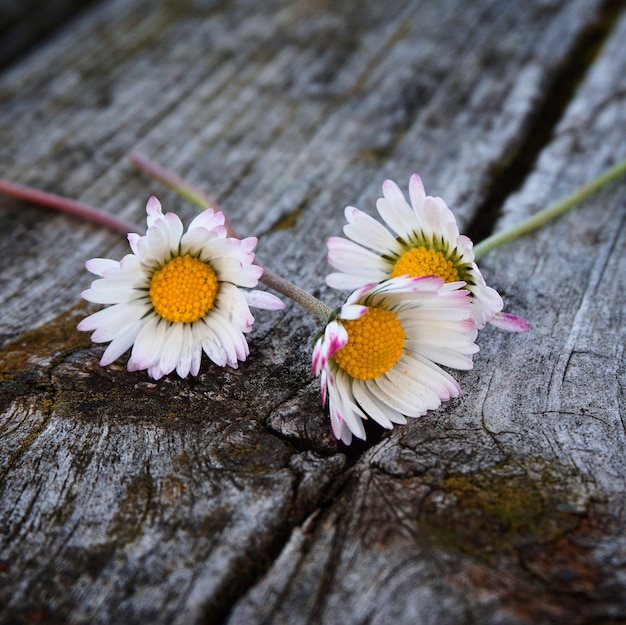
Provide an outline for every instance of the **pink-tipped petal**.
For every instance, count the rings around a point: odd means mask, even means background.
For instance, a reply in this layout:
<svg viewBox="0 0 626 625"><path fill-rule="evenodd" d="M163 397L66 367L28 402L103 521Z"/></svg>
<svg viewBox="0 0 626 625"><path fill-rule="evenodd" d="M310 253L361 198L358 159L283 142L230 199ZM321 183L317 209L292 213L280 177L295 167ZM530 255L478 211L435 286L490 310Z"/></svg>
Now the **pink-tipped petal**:
<svg viewBox="0 0 626 625"><path fill-rule="evenodd" d="M530 323L523 318L515 315L503 312L494 313L493 318L489 319L489 323L500 329L512 332L520 333L527 332L530 328Z"/></svg>
<svg viewBox="0 0 626 625"><path fill-rule="evenodd" d="M409 194L412 206L415 211L421 209L425 198L425 191L423 183L420 176L415 172L410 178L409 183Z"/></svg>
<svg viewBox="0 0 626 625"><path fill-rule="evenodd" d="M151 196L148 200L146 205L147 219L148 228L152 227L157 220L163 218L161 203L155 196Z"/></svg>
<svg viewBox="0 0 626 625"><path fill-rule="evenodd" d="M338 351L348 343L348 334L344 326L336 321L333 321L326 326L324 341L326 342L327 358L332 358L336 353Z"/></svg>
<svg viewBox="0 0 626 625"><path fill-rule="evenodd" d="M142 237L139 234L135 233L129 233L127 237L130 246L133 253L137 255L138 244Z"/></svg>
<svg viewBox="0 0 626 625"><path fill-rule="evenodd" d="M403 194L399 187L394 181L388 179L383 182L382 188L384 197L391 200L406 201Z"/></svg>
<svg viewBox="0 0 626 625"><path fill-rule="evenodd" d="M248 253L252 253L256 246L258 242L258 237L248 237L239 241L242 249L242 250Z"/></svg>
<svg viewBox="0 0 626 625"><path fill-rule="evenodd" d="M109 259L98 258L94 258L86 261L85 266L87 270L96 275L103 277L106 272L112 270L119 269L120 263L116 261Z"/></svg>
<svg viewBox="0 0 626 625"><path fill-rule="evenodd" d="M340 315L342 319L351 320L357 319L363 316L368 310L368 306L361 305L345 304L341 309Z"/></svg>
<svg viewBox="0 0 626 625"><path fill-rule="evenodd" d="M255 290L243 293L249 306L266 310L283 310L285 306L284 302L280 299L272 294L265 291Z"/></svg>
<svg viewBox="0 0 626 625"><path fill-rule="evenodd" d="M193 219L189 226L188 231L191 231L197 228L202 228L208 230L208 231L219 232L222 239L227 232L223 226L225 219L224 215L221 211L215 212L210 208L203 211Z"/></svg>

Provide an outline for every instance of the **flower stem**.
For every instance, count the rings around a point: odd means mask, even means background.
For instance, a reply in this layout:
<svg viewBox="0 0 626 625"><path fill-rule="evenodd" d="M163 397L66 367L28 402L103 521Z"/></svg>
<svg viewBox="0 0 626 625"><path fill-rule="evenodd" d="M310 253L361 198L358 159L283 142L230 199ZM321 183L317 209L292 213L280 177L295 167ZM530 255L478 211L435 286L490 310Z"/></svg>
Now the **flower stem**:
<svg viewBox="0 0 626 625"><path fill-rule="evenodd" d="M320 318L322 321L327 322L332 312L332 309L309 293L264 267L263 273L260 279L265 285L286 296L305 307L311 312Z"/></svg>
<svg viewBox="0 0 626 625"><path fill-rule="evenodd" d="M201 209L213 208L215 210L224 212L215 200L193 185L172 172L156 164L146 157L135 153L130 156L131 163L140 171L151 177L156 179ZM259 280L268 287L282 294L305 307L311 312L326 322L332 312L331 308L304 290L264 267L263 273ZM239 237L231 223L225 215L225 226L230 237Z"/></svg>
<svg viewBox="0 0 626 625"><path fill-rule="evenodd" d="M99 209L90 206L61 196L18 184L0 178L0 193L45 207L76 216L91 222L106 226L114 231L125 235L129 233L141 233L141 229L136 225Z"/></svg>
<svg viewBox="0 0 626 625"><path fill-rule="evenodd" d="M235 230L232 224L217 202L197 187L188 182L173 172L162 167L141 154L134 153L129 156L131 162L134 167L148 176L157 180L193 204L204 210L211 208L224 214L225 221L224 225L230 237L238 238Z"/></svg>
<svg viewBox="0 0 626 625"><path fill-rule="evenodd" d="M516 225L494 234L474 246L474 254L476 261L490 251L503 244L513 240L543 225L561 215L604 186L626 173L626 159L624 159L601 173L601 174L569 195L543 209Z"/></svg>

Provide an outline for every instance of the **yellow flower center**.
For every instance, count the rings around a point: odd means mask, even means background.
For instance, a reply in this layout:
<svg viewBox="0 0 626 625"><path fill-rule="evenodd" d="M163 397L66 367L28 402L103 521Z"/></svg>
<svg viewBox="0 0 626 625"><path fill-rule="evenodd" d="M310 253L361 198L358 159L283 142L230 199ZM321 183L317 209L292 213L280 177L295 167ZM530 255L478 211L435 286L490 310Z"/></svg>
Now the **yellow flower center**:
<svg viewBox="0 0 626 625"><path fill-rule="evenodd" d="M155 310L160 316L173 323L183 322L192 323L202 318L213 306L218 287L217 275L209 265L189 255L175 257L154 273L151 280L149 294Z"/></svg>
<svg viewBox="0 0 626 625"><path fill-rule="evenodd" d="M348 334L348 343L335 353L334 359L337 365L345 371L353 378L364 380L375 378L390 370L399 360L403 352L406 336L403 328L395 313L384 308L369 308L367 312L358 319L341 321Z"/></svg>
<svg viewBox="0 0 626 625"><path fill-rule="evenodd" d="M392 277L407 275L414 277L428 275L436 275L443 279L445 283L459 281L460 277L453 261L446 258L442 252L424 247L415 247L405 252L399 257L394 266L392 273Z"/></svg>

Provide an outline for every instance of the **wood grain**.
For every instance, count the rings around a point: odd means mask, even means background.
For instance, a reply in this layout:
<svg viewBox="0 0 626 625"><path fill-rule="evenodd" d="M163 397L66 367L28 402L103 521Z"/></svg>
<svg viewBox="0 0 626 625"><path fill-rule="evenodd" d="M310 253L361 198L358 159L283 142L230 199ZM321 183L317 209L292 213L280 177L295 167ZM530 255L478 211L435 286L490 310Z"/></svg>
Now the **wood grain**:
<svg viewBox="0 0 626 625"><path fill-rule="evenodd" d="M97 364L103 349L74 327L91 309L78 295L91 282L83 261L94 256L120 258L128 248L118 234L6 198L0 198L0 245L5 260L0 278L0 623L414 623L556 623L619 622L626 619L624 512L624 369L625 182L616 182L558 221L484 258L484 276L503 294L508 311L528 317L533 330L521 336L485 329L474 369L460 375L464 396L392 433L368 427L368 442L347 448L334 441L310 371L310 344L317 322L294 303L281 313L260 312L250 338L251 356L235 371L204 363L197 379L152 381L143 373L127 373L124 359L105 369ZM583 0L391 2L161 2L117 0L95 4L43 45L0 74L0 158L3 176L80 199L140 223L150 193L188 221L196 209L131 169L129 153L141 151L215 195L243 235L259 235L258 260L335 306L343 296L326 287L325 238L341 232L344 205L352 204L372 214L382 181L390 176L404 188L412 171L421 173L428 193L443 196L465 229L490 230L494 198L505 198L497 228L519 221L624 157L626 28L624 3Z"/></svg>

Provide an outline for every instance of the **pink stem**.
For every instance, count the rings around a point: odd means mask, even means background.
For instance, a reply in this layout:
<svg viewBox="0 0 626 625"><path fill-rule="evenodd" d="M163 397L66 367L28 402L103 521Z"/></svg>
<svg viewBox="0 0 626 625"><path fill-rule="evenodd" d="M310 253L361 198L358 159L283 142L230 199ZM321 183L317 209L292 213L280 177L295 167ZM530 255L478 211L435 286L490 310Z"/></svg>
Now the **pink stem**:
<svg viewBox="0 0 626 625"><path fill-rule="evenodd" d="M76 216L107 227L124 235L132 232L142 234L141 230L137 225L90 206L61 196L11 182L0 178L0 192L13 197L45 207Z"/></svg>
<svg viewBox="0 0 626 625"><path fill-rule="evenodd" d="M136 225L94 207L57 195L14 183L0 178L0 193L1 193L45 207L76 216L107 227L124 235L131 233L143 234L142 230ZM216 210L221 210L218 204L203 192L169 171L138 155L132 155L131 160L138 169L159 180L190 201L205 208L210 207ZM325 322L328 318L332 310L313 296L269 270L265 269L260 281L304 306ZM231 224L225 216L225 226L230 237L238 237Z"/></svg>

